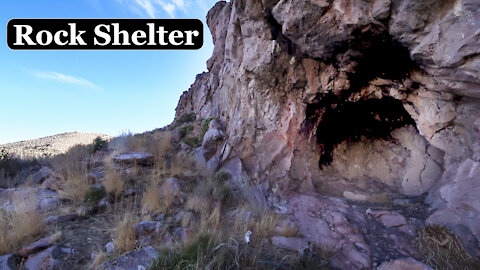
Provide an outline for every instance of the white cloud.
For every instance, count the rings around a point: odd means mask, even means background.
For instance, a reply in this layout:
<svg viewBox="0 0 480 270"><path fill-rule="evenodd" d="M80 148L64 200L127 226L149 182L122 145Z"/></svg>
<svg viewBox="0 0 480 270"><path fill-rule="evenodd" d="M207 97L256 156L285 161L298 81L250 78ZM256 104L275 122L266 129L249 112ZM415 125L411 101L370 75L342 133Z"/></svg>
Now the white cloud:
<svg viewBox="0 0 480 270"><path fill-rule="evenodd" d="M174 4L170 3L166 3L162 1L157 1L160 6L173 18L175 14L174 11L175 13L176 6Z"/></svg>
<svg viewBox="0 0 480 270"><path fill-rule="evenodd" d="M135 0L135 1L139 6L145 10L149 17L154 18L155 18L156 9L152 2L149 0Z"/></svg>
<svg viewBox="0 0 480 270"><path fill-rule="evenodd" d="M80 77L76 76L68 75L52 71L48 72L38 71L33 71L33 75L39 78L53 80L64 83L86 86L92 88L100 89L100 87L89 81Z"/></svg>
<svg viewBox="0 0 480 270"><path fill-rule="evenodd" d="M176 8L177 7L185 12L186 12L186 10L185 1L183 0L172 0L173 4L175 4Z"/></svg>

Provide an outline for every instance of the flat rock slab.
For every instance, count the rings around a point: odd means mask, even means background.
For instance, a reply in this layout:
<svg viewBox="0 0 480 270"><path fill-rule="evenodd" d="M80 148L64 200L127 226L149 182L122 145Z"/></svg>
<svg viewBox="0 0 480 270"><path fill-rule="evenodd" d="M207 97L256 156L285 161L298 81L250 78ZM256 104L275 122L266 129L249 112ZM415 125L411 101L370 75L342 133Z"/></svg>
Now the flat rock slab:
<svg viewBox="0 0 480 270"><path fill-rule="evenodd" d="M152 264L154 259L157 259L158 255L157 254L157 250L150 246L147 246L140 250L136 250L119 257L119 258L112 262L108 262L101 265L98 269L107 270L111 270L140 269L148 269Z"/></svg>
<svg viewBox="0 0 480 270"><path fill-rule="evenodd" d="M154 161L154 157L152 154L144 152L127 152L129 153L125 153L118 155L117 155L112 158L115 163L122 164L135 164L144 166L148 166L153 165Z"/></svg>

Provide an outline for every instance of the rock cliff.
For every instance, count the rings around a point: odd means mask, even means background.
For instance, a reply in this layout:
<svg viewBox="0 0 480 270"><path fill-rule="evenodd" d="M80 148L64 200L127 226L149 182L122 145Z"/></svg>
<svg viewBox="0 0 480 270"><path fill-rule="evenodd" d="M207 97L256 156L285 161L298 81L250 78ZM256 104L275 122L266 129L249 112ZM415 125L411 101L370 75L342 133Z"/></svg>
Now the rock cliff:
<svg viewBox="0 0 480 270"><path fill-rule="evenodd" d="M209 169L230 171L239 182L249 179L257 185L259 201L297 215L310 208L323 209L328 205L339 204L334 216L346 220L344 201L386 202L425 197L429 223L445 225L459 234L471 253L479 254L480 225L480 200L478 196L480 151L480 3L476 0L424 0L233 0L229 2L218 2L208 13L207 21L215 44L213 55L207 63L208 72L198 75L192 87L181 96L176 112L176 119L194 112L198 119L217 118L215 129L221 130L223 137L204 162ZM332 260L333 265L349 268L369 268L371 251L354 225L345 225L345 229L354 233L335 232L330 235L310 237L318 244L340 252ZM329 204L325 198L312 202L308 196L327 196L344 198ZM312 227L305 226L303 234L308 235ZM302 220L308 224L308 214ZM347 234L357 239L345 239ZM205 136L204 146L209 137Z"/></svg>

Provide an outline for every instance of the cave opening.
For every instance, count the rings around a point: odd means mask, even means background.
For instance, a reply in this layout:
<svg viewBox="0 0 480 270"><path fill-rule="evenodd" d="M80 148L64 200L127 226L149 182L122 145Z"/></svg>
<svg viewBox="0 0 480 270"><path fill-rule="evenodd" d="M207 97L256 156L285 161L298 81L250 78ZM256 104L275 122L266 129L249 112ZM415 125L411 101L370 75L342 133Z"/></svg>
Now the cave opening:
<svg viewBox="0 0 480 270"><path fill-rule="evenodd" d="M351 99L355 94L360 93L364 88L369 86L372 80L379 78L386 79L401 85L403 80L409 77L412 71L418 68L417 64L411 59L409 50L393 39L388 33L372 26L369 31L357 31L352 34L354 38L338 47L335 52L336 57L330 61L339 69L348 61L354 63L354 70L347 73L350 88L335 94L331 92L318 94L314 100L306 106L306 120L303 127L309 132L314 132L320 153L319 167L322 168L332 163L335 146L343 142L354 143L364 139L372 141L378 139L391 140L392 131L398 128L409 125L415 126L415 122L403 106L403 101L391 97L385 91L382 98L370 98L363 95L357 102ZM406 88L407 92L418 87L413 84Z"/></svg>
<svg viewBox="0 0 480 270"><path fill-rule="evenodd" d="M331 95L323 98L321 103L318 103L309 108L309 112L317 115L320 120L316 128L316 138L320 151L320 158L319 163L320 167L328 165L333 161L333 154L335 146L344 141L351 143L359 142L362 138L368 140L383 139L390 140L392 131L398 128L409 125L415 125L415 122L404 108L401 101L390 97L384 97L380 99L373 99L361 100L357 102L341 102L338 97Z"/></svg>
<svg viewBox="0 0 480 270"><path fill-rule="evenodd" d="M417 68L416 63L411 60L409 50L396 41L388 34L382 34L373 37L367 34L362 34L355 39L355 43L351 45L357 53L353 56L351 60L357 63L354 73L349 74L350 86L350 90L359 91L363 87L368 85L370 81L378 77L395 81L399 81L410 76L411 71Z"/></svg>

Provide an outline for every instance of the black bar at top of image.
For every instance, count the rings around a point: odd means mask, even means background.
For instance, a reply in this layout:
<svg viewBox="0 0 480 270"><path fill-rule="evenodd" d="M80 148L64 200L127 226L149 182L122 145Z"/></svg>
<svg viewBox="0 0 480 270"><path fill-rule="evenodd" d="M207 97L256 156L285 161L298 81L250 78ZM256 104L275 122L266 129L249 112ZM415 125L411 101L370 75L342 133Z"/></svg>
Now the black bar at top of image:
<svg viewBox="0 0 480 270"><path fill-rule="evenodd" d="M203 23L197 19L11 19L7 25L7 43L10 48L16 50L193 50L200 49L203 45L204 40ZM27 28L20 25L26 25L31 27L32 32L28 36L34 44L28 44L25 39L17 40L17 31L27 34ZM128 39L129 45L124 44L126 34L118 34L118 43L114 46L115 28L118 32L125 31L128 33ZM40 34L41 42L37 42L37 34L41 31L49 31L52 37L52 42L47 45L48 37L48 33L44 32ZM110 43L102 46L94 43L95 39L100 43L106 43L107 39L101 37L107 34L111 38ZM96 35L95 28L100 25L109 25L109 32L106 27L99 27L103 35ZM57 34L57 40L64 44L68 41L64 46L55 42L55 34L62 30L61 34ZM76 35L71 31L74 30L78 36L81 31L86 31L77 39L71 37ZM133 36L136 31L141 31L136 34L137 46L133 42ZM163 45L160 41L160 35L163 36ZM142 45L137 45L143 41L147 41ZM145 33L145 38L142 38L142 32ZM160 34L157 32L162 27ZM83 40L85 44L81 45ZM64 36L67 32L68 36Z"/></svg>

